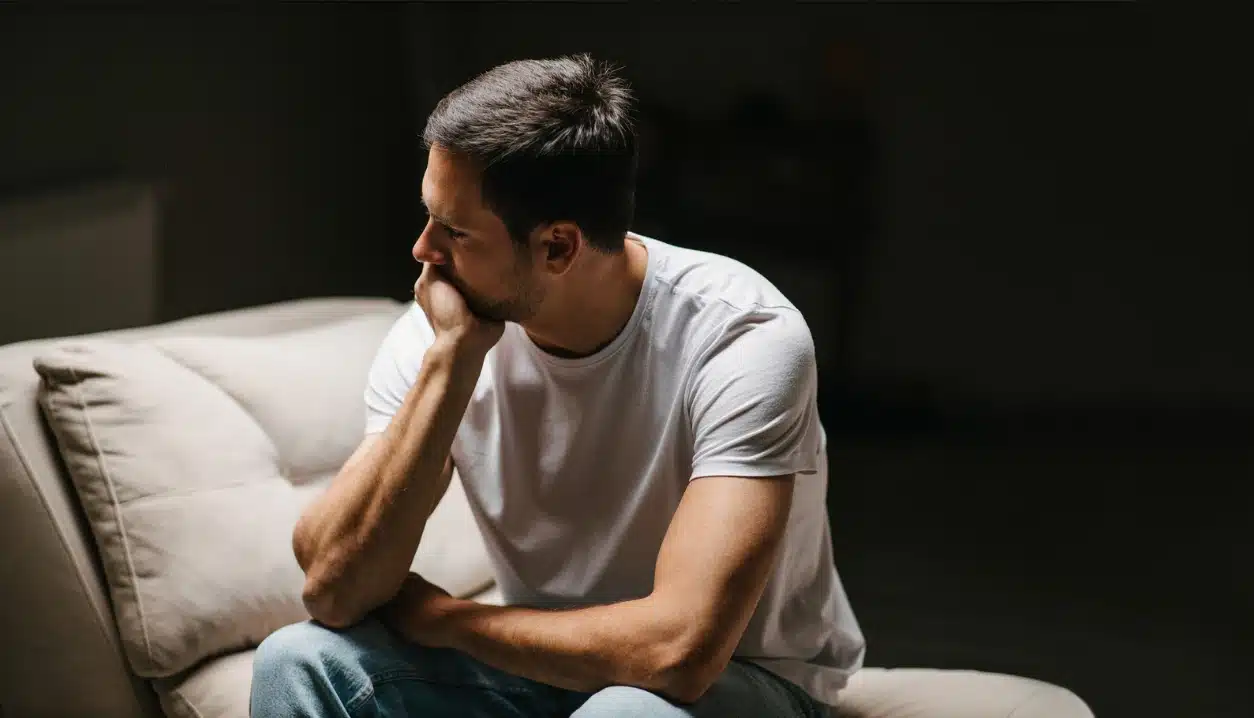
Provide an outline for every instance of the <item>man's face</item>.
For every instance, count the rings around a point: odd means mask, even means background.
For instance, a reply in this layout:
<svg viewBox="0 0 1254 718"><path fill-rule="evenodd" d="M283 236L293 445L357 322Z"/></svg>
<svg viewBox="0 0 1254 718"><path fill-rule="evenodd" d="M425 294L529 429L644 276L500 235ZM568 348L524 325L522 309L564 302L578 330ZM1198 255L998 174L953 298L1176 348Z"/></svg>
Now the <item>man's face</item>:
<svg viewBox="0 0 1254 718"><path fill-rule="evenodd" d="M478 172L470 160L435 146L430 149L422 184L422 199L430 218L411 252L417 261L435 264L437 271L460 291L472 311L486 320L522 322L534 315L542 296L529 249L520 246L512 240L503 221L482 203Z"/></svg>

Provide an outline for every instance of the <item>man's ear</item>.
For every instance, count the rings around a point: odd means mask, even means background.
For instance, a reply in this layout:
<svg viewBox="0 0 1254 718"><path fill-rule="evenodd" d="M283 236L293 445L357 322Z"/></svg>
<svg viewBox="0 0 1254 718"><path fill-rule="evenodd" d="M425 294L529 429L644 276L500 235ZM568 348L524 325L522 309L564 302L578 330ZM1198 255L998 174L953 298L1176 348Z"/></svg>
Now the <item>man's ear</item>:
<svg viewBox="0 0 1254 718"><path fill-rule="evenodd" d="M584 239L578 225L574 222L562 220L548 224L542 231L540 239L540 255L537 259L545 265L550 273L562 275L572 266L575 259L583 249Z"/></svg>

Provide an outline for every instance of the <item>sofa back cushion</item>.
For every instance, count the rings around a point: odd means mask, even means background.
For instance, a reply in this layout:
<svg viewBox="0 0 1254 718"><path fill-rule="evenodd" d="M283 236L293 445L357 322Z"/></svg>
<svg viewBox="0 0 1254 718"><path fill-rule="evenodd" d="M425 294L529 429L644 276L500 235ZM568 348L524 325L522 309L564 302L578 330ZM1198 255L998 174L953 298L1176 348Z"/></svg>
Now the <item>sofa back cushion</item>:
<svg viewBox="0 0 1254 718"><path fill-rule="evenodd" d="M372 314L296 331L260 337L182 336L127 343L104 340L66 341L34 359L42 380L39 398L99 550L124 651L134 673L147 677L171 676L211 656L255 646L276 628L307 618L300 596L303 578L291 552L291 531L302 508L331 477L360 441L364 424L362 396L368 365L396 315ZM430 580L464 596L491 582L486 556L457 482L432 518L445 536L425 542L414 562Z"/></svg>
<svg viewBox="0 0 1254 718"><path fill-rule="evenodd" d="M361 440L364 423L363 393L368 367L394 318L386 316L372 316L259 339L246 337L170 337L153 340L153 344L166 355L216 387L254 421L273 444L280 473L297 486L338 470Z"/></svg>

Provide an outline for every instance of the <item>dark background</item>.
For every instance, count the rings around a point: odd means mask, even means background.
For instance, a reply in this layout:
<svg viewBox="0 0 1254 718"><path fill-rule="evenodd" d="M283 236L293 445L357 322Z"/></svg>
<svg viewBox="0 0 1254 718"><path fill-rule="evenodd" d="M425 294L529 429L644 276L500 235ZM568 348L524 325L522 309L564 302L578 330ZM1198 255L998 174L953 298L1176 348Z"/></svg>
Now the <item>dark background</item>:
<svg viewBox="0 0 1254 718"><path fill-rule="evenodd" d="M416 193L424 159L416 137L438 97L475 74L505 60L585 50L623 65L641 100L643 150L637 231L745 259L778 283L806 312L820 350L823 413L832 446L831 516L839 567L869 641L868 665L971 668L1018 673L1067 685L1103 716L1249 716L1248 680L1254 643L1250 478L1254 475L1254 99L1249 80L1254 54L1243 24L1208 7L1164 9L1139 3L881 3L791 5L466 3L173 8L0 5L0 200L118 176L153 183L161 197L160 317L166 319L310 295L407 295L417 270L407 252L421 222Z"/></svg>

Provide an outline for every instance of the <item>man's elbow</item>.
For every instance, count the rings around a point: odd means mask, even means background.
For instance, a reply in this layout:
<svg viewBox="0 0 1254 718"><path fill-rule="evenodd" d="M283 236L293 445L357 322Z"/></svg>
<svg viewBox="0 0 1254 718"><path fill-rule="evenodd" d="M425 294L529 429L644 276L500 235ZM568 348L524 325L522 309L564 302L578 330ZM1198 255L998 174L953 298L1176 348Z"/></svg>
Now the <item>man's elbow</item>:
<svg viewBox="0 0 1254 718"><path fill-rule="evenodd" d="M702 672L691 672L678 678L661 691L662 694L680 704L693 704L700 700L716 680L717 674L712 678Z"/></svg>
<svg viewBox="0 0 1254 718"><path fill-rule="evenodd" d="M298 564L302 571L308 573L311 567L315 553L315 541L313 533L313 520L307 511L298 520L293 529L291 539L291 548Z"/></svg>
<svg viewBox="0 0 1254 718"><path fill-rule="evenodd" d="M316 531L316 516L308 509L297 522L292 535L292 548L296 559L306 578L302 592L304 606L312 619L331 628L341 629L356 624L369 612L370 606L363 607L363 599L345 588L351 583L345 580L345 572L349 561L342 551L319 543Z"/></svg>
<svg viewBox="0 0 1254 718"><path fill-rule="evenodd" d="M656 673L659 679L659 692L671 699L680 703L689 704L697 702L719 678L731 659L722 655L724 653L706 642L667 647L662 653Z"/></svg>
<svg viewBox="0 0 1254 718"><path fill-rule="evenodd" d="M361 621L369 611L363 610L360 603L337 588L310 575L306 580L302 593L302 598L305 607L313 620L330 628L339 629L347 628Z"/></svg>
<svg viewBox="0 0 1254 718"><path fill-rule="evenodd" d="M300 556L300 542L298 537L295 541L299 562L306 576L301 595L305 608L314 620L331 628L342 629L358 623L374 606L369 603L368 597L362 594L363 583L354 581L347 574L350 561L342 552L332 549L315 552L307 545L303 560Z"/></svg>

